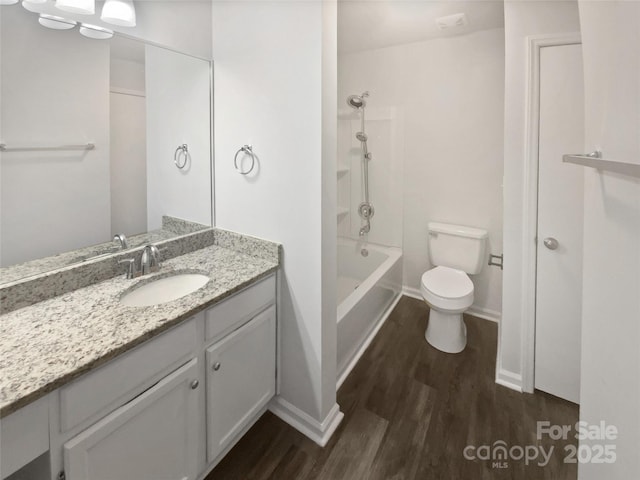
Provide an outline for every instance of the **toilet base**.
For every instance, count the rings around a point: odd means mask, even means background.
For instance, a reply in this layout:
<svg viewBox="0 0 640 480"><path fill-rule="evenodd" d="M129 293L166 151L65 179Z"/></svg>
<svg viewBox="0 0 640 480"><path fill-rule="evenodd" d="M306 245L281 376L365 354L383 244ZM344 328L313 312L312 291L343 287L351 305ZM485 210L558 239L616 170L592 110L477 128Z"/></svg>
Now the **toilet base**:
<svg viewBox="0 0 640 480"><path fill-rule="evenodd" d="M446 353L458 353L463 351L466 346L467 340L467 330L464 322L462 313L445 313L431 308L429 314L428 322L425 334L425 338L428 343L437 349Z"/></svg>

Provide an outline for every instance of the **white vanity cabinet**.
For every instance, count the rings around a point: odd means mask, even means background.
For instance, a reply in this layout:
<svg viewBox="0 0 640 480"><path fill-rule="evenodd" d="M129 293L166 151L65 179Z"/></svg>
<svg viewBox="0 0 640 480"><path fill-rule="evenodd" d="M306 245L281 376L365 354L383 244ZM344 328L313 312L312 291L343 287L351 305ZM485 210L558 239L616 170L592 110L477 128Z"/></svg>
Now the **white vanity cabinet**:
<svg viewBox="0 0 640 480"><path fill-rule="evenodd" d="M2 420L2 479L16 471L19 479L48 480L196 480L203 478L264 412L269 401L276 394L276 276L270 275L235 294L70 382ZM37 475L23 474L35 465L40 466L42 457L49 463Z"/></svg>
<svg viewBox="0 0 640 480"><path fill-rule="evenodd" d="M110 480L114 479L195 480L198 473L197 454L199 413L197 393L199 386L197 359L193 359L131 401L110 414L66 443L64 447L64 465L66 480Z"/></svg>
<svg viewBox="0 0 640 480"><path fill-rule="evenodd" d="M247 323L206 350L207 380L207 462L214 462L244 431L261 412L268 402L275 394L275 375L276 315L275 306L271 306Z"/></svg>

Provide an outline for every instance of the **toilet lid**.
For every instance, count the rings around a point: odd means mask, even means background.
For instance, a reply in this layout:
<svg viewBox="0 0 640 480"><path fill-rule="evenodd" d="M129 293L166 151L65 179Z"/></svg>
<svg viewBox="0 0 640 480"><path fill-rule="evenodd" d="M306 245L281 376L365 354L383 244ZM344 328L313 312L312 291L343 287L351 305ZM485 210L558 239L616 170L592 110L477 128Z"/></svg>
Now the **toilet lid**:
<svg viewBox="0 0 640 480"><path fill-rule="evenodd" d="M440 297L449 298L461 298L473 293L474 289L473 284L465 272L447 267L442 266L438 266L424 273L421 280L422 286L432 293Z"/></svg>

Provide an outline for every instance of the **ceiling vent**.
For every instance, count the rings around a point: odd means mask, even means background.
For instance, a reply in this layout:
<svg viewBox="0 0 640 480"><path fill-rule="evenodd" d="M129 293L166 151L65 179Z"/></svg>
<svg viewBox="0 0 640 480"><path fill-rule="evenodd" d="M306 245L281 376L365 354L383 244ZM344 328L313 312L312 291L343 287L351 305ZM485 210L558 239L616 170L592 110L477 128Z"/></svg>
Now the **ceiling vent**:
<svg viewBox="0 0 640 480"><path fill-rule="evenodd" d="M442 30L461 27L468 24L467 18L465 13L459 13L450 15L437 18L436 22L439 28Z"/></svg>

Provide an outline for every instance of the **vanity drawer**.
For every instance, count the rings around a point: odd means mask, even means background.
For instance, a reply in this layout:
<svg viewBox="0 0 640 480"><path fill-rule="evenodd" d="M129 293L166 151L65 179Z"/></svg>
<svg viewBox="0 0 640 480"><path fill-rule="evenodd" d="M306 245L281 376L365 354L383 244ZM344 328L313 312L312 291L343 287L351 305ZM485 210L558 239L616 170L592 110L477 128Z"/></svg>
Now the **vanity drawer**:
<svg viewBox="0 0 640 480"><path fill-rule="evenodd" d="M229 333L233 330L252 318L258 313L263 310L268 306L275 303L276 285L275 275L271 275L265 279L245 289L205 312L205 324L206 338L207 342Z"/></svg>
<svg viewBox="0 0 640 480"><path fill-rule="evenodd" d="M184 323L123 354L102 367L83 376L66 386L60 389L60 420L61 432L65 432L91 418L95 420L109 413L129 401L162 378L168 370L192 356L199 343L196 319L192 318Z"/></svg>

